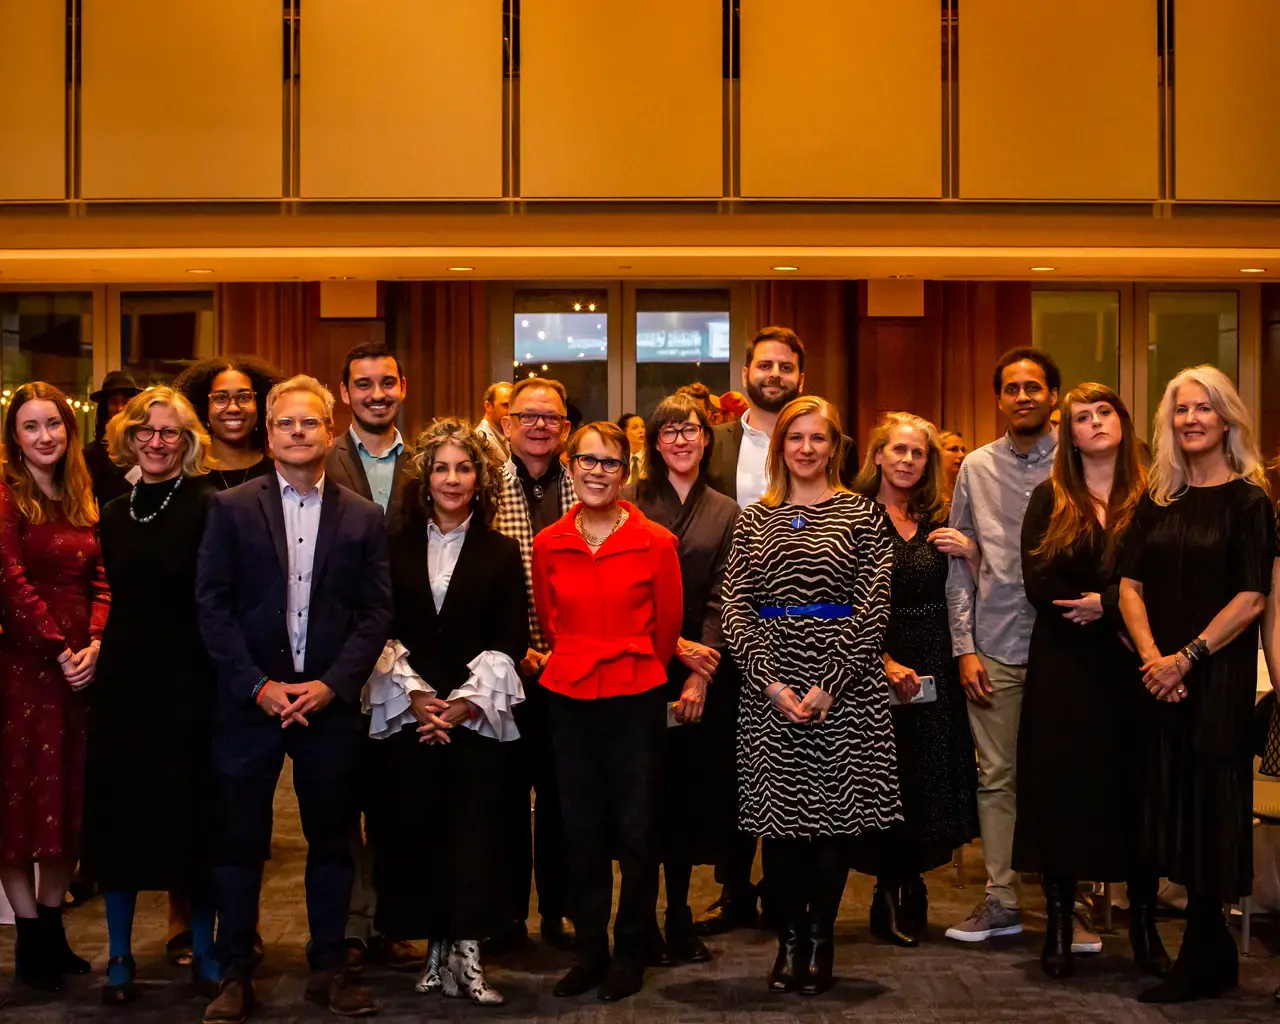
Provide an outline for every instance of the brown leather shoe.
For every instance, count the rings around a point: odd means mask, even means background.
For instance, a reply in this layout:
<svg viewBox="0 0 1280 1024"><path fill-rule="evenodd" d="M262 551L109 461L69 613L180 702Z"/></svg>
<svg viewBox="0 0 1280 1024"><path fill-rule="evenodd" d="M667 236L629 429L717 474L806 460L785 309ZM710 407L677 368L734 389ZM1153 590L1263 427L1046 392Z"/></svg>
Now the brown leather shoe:
<svg viewBox="0 0 1280 1024"><path fill-rule="evenodd" d="M426 956L425 944L393 939L382 936L374 937L370 945L367 959L394 970L413 970L421 968L425 962Z"/></svg>
<svg viewBox="0 0 1280 1024"><path fill-rule="evenodd" d="M347 971L313 971L306 989L306 998L313 1003L327 1007L333 1013L346 1017L370 1016L377 1013L378 1008L367 989L352 984Z"/></svg>
<svg viewBox="0 0 1280 1024"><path fill-rule="evenodd" d="M352 973L358 973L364 969L368 955L368 951L364 942L359 939L348 939L346 951L346 969Z"/></svg>
<svg viewBox="0 0 1280 1024"><path fill-rule="evenodd" d="M219 986L218 994L207 1007L203 1019L203 1024L244 1024L254 1007L254 997L251 981L228 977L222 980Z"/></svg>

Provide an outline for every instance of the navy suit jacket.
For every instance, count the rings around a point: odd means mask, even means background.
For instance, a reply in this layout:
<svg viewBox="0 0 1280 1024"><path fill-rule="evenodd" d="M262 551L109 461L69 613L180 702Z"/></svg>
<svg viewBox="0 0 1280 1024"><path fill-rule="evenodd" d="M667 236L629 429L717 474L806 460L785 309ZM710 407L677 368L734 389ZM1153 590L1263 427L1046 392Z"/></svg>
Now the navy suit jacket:
<svg viewBox="0 0 1280 1024"><path fill-rule="evenodd" d="M202 637L217 668L219 717L239 717L250 711L265 722L265 716L253 706L253 690L263 675L280 682L322 681L337 695L328 709L359 711L360 694L390 634L392 605L388 549L381 507L326 478L314 555L304 668L300 674L294 669L286 617L288 561L281 490L277 474L273 473L213 496L199 555L196 592Z"/></svg>

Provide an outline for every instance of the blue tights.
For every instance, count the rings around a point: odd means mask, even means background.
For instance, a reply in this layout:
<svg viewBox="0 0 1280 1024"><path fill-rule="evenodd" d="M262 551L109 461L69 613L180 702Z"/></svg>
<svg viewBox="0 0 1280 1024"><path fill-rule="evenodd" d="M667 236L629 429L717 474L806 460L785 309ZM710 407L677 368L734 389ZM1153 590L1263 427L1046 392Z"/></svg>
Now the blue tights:
<svg viewBox="0 0 1280 1024"><path fill-rule="evenodd" d="M103 893L109 940L109 957L113 959L132 957L132 934L137 896L137 890L109 889ZM220 979L220 968L213 956L214 926L214 914L212 902L207 897L200 899L192 899L190 916L193 956L202 977L212 980ZM132 965L128 962L108 966L108 984L119 985L132 979Z"/></svg>

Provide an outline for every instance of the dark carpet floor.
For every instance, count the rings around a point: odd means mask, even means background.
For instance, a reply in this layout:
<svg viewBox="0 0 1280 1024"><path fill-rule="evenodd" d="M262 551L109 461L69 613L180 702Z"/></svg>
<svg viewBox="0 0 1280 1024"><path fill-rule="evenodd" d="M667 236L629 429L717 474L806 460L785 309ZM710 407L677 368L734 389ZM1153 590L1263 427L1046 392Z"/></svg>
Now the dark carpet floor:
<svg viewBox="0 0 1280 1024"><path fill-rule="evenodd" d="M747 1022L773 1024L799 1017L815 1021L851 1019L872 1024L932 1022L1035 1022L1041 1024L1160 1022L1280 1022L1270 994L1280 980L1280 962L1270 951L1280 947L1280 929L1257 919L1253 955L1242 960L1240 990L1224 1000L1166 1008L1144 1007L1133 999L1148 983L1132 971L1122 912L1099 957L1080 957L1077 975L1063 984L1046 980L1037 966L1044 918L1038 890L1029 886L1025 901L1028 932L1016 937L967 947L942 938L945 927L965 916L982 894L981 852L975 846L965 850L965 887L958 888L950 867L929 877L932 927L928 942L916 950L896 950L872 940L865 927L871 880L852 874L844 899L838 932L837 987L820 998L770 997L762 983L776 948L771 936L761 931L740 931L710 942L717 959L709 964L650 971L642 994L607 1009L592 997L558 1001L550 995L551 983L568 964L568 956L534 944L527 951L489 960L489 979L510 998L508 1006L494 1011L413 992L414 975L372 969L364 976L381 1002L380 1021L407 1022L425 1019L608 1022ZM134 944L143 996L124 1011L107 1009L100 1002L101 973L72 980L64 997L54 1000L14 988L12 978L12 928L0 928L0 1021L45 1024L82 1021L199 1022L204 1008L181 972L167 967L163 955L166 921L163 894L146 894L139 901ZM274 854L264 883L261 925L268 954L256 989L262 1004L255 1019L277 1023L336 1019L304 1001L306 921L301 880L305 849L287 776L278 794ZM72 945L102 972L106 958L106 932L100 900L67 913ZM703 907L716 894L709 869L698 869L694 886L694 907ZM1183 924L1172 916L1160 926L1171 952L1175 951Z"/></svg>

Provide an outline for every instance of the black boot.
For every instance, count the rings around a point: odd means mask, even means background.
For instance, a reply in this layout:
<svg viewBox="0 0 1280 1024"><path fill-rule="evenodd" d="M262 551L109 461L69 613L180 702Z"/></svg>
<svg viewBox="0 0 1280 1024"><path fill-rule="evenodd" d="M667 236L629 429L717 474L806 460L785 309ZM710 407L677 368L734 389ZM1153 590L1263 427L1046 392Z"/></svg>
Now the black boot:
<svg viewBox="0 0 1280 1024"><path fill-rule="evenodd" d="M881 877L876 884L869 912L869 924L871 933L886 942L902 947L912 948L918 946L918 940L906 931L905 917L900 902L900 888Z"/></svg>
<svg viewBox="0 0 1280 1024"><path fill-rule="evenodd" d="M668 967L675 966L680 962L669 948L657 923L655 911L655 916L651 921L646 934L643 961L644 965L650 967Z"/></svg>
<svg viewBox="0 0 1280 1024"><path fill-rule="evenodd" d="M1238 953L1223 916L1221 902L1189 894L1186 931L1176 960L1161 983L1137 996L1140 1002L1156 1004L1182 1003L1205 998L1215 998L1238 983Z"/></svg>
<svg viewBox="0 0 1280 1024"><path fill-rule="evenodd" d="M735 891L727 886L723 887L719 898L710 905L694 926L698 934L704 936L721 934L735 929L756 926L759 920L757 908L757 893L755 885L748 885L743 889Z"/></svg>
<svg viewBox="0 0 1280 1024"><path fill-rule="evenodd" d="M848 874L847 853L843 844L835 840L821 838L812 841L811 877L808 885L810 912L809 946L806 970L800 989L803 995L817 995L830 989L834 982L834 928Z"/></svg>
<svg viewBox="0 0 1280 1024"><path fill-rule="evenodd" d="M833 970L834 962L834 922L819 921L816 914L810 922L808 953L803 980L800 986L800 992L805 995L818 995L830 989L834 982Z"/></svg>
<svg viewBox="0 0 1280 1024"><path fill-rule="evenodd" d="M1130 885L1130 924L1129 931L1135 964L1141 972L1157 977L1164 977L1171 969L1171 961L1164 947L1156 926L1156 901L1153 895L1149 899L1144 892L1141 896L1135 895L1135 886Z"/></svg>
<svg viewBox="0 0 1280 1024"><path fill-rule="evenodd" d="M807 959L807 920L789 907L775 909L781 920L778 930L779 947L768 981L769 992L786 993L797 991L803 981Z"/></svg>
<svg viewBox="0 0 1280 1024"><path fill-rule="evenodd" d="M92 970L91 964L74 953L69 946L65 931L62 907L53 908L38 904L38 915L46 934L50 959L53 967L61 974L86 974Z"/></svg>
<svg viewBox="0 0 1280 1024"><path fill-rule="evenodd" d="M1047 925L1041 960L1042 969L1046 976L1057 979L1068 978L1074 971L1074 961L1071 949L1073 938L1075 885L1074 880L1057 876L1046 876L1042 882L1046 900Z"/></svg>
<svg viewBox="0 0 1280 1024"><path fill-rule="evenodd" d="M688 906L667 909L665 917L667 947L678 962L686 963L698 963L709 962L713 956L694 931L691 912Z"/></svg>
<svg viewBox="0 0 1280 1024"><path fill-rule="evenodd" d="M899 925L906 933L921 941L926 937L928 914L928 889L922 877L916 876L903 882L900 888L899 905Z"/></svg>
<svg viewBox="0 0 1280 1024"><path fill-rule="evenodd" d="M40 991L52 993L61 992L64 987L61 975L48 951L47 933L40 918L29 918L15 917L16 937L14 951L16 980L29 987Z"/></svg>

